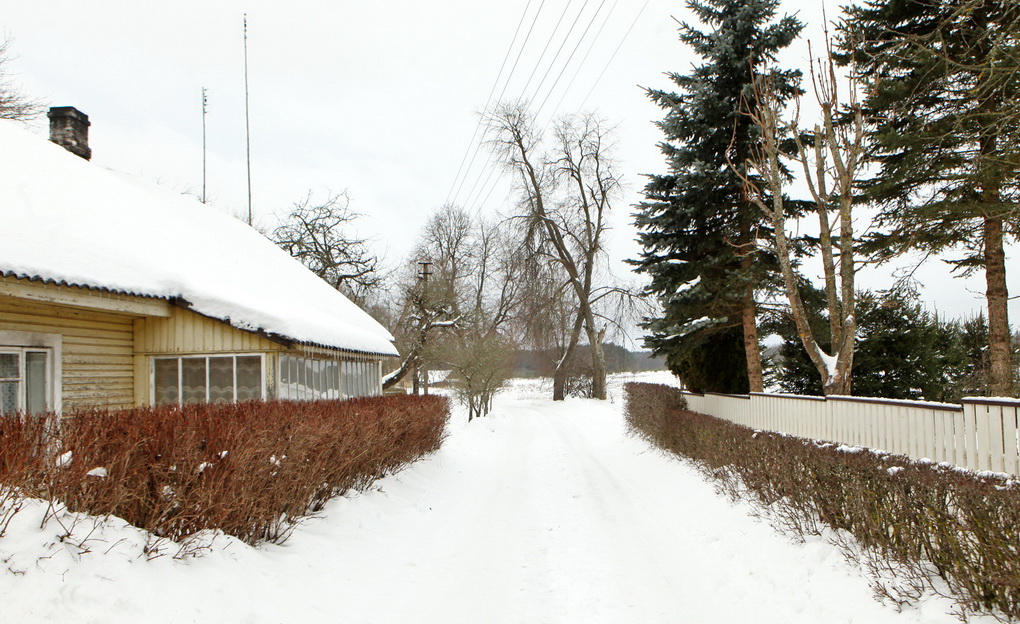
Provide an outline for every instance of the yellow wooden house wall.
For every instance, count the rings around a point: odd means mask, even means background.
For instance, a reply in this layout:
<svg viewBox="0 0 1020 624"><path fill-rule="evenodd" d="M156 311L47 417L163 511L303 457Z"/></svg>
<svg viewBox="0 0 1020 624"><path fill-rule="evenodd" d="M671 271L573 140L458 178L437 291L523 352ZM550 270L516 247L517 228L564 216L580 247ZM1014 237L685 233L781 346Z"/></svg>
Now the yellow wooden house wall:
<svg viewBox="0 0 1020 624"><path fill-rule="evenodd" d="M262 353L265 357L267 398L274 398L279 356L285 354L303 356L381 362L379 357L301 344L285 345L258 334L237 329L228 324L170 304L165 301L0 276L0 330L57 334L62 336L61 366L63 411L91 407L125 408L150 403L151 356L165 355Z"/></svg>
<svg viewBox="0 0 1020 624"><path fill-rule="evenodd" d="M61 379L64 411L93 406L116 408L130 407L134 404L133 329L134 316L110 312L82 309L31 301L0 295L0 330L57 334L62 335Z"/></svg>
<svg viewBox="0 0 1020 624"><path fill-rule="evenodd" d="M151 355L184 355L226 353L231 354L265 353L265 363L267 398L273 398L277 366L277 353L287 350L286 346L257 334L237 329L221 321L209 318L182 308L175 308L169 318L140 318L134 323L135 361L135 400L138 405L150 404Z"/></svg>
<svg viewBox="0 0 1020 624"><path fill-rule="evenodd" d="M175 308L170 318L140 318L135 323L135 351L140 354L156 354L237 353L276 351L285 350L285 346L257 334L237 329L223 322L203 316L183 308Z"/></svg>

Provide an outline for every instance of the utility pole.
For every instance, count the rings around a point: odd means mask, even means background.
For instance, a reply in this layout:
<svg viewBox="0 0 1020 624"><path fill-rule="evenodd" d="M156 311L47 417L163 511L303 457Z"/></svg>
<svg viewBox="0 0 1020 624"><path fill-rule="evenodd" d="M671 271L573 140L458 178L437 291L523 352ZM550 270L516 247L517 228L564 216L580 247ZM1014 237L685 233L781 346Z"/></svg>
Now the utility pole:
<svg viewBox="0 0 1020 624"><path fill-rule="evenodd" d="M202 203L207 203L207 156L206 133L207 101L208 103L207 93L207 89L202 86L202 192L201 199Z"/></svg>
<svg viewBox="0 0 1020 624"><path fill-rule="evenodd" d="M419 261L420 268L419 277L423 283L421 298L421 308L420 313L423 318L425 316L428 303L428 278L434 273L431 271L432 261ZM429 375L427 366L422 366L420 371L418 363L415 366L414 391L415 395L419 394L419 382L426 397L429 393Z"/></svg>
<svg viewBox="0 0 1020 624"><path fill-rule="evenodd" d="M425 290L427 294L427 289L428 279L433 273L430 269L433 263L430 261L420 261L418 264L422 267L419 276L423 279L425 286Z"/></svg>
<svg viewBox="0 0 1020 624"><path fill-rule="evenodd" d="M245 93L245 111L246 133L246 145L247 185L248 203L247 222L250 227L253 223L252 206L251 179L251 162L250 158L251 154L249 111L248 65L247 40L247 23L246 12L243 16L244 36L244 71Z"/></svg>

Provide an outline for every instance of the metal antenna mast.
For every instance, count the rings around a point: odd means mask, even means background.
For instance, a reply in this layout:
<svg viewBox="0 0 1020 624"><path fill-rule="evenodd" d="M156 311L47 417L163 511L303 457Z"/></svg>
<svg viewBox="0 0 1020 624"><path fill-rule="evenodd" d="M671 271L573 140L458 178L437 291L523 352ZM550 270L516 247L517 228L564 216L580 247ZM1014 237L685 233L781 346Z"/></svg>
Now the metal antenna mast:
<svg viewBox="0 0 1020 624"><path fill-rule="evenodd" d="M207 203L207 172L206 127L207 105L208 100L207 95L207 89L202 86L202 194L201 199L202 203Z"/></svg>
<svg viewBox="0 0 1020 624"><path fill-rule="evenodd" d="M244 69L245 91L245 111L246 133L246 150L247 182L248 204L247 222L249 226L253 224L252 209L251 176L251 169L250 156L251 152L250 135L249 110L248 68L247 37L247 22L245 13L243 18L244 28Z"/></svg>

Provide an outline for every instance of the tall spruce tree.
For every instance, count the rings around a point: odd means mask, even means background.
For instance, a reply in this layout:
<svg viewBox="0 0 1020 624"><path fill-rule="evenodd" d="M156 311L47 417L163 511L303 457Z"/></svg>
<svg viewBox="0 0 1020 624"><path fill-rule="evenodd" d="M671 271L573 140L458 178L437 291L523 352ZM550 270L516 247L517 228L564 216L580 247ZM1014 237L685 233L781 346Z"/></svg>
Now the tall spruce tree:
<svg viewBox="0 0 1020 624"><path fill-rule="evenodd" d="M888 230L873 241L873 248L886 256L913 249L941 255L955 249L962 255L953 261L962 272L985 271L989 350L989 394L1008 395L1012 390L1004 242L1016 233L1020 185L1020 4L1013 0L870 0L860 6L850 7L842 29L843 54L864 78L870 93L864 105L879 118L872 135L879 171L868 193L883 209L879 220Z"/></svg>
<svg viewBox="0 0 1020 624"><path fill-rule="evenodd" d="M755 290L768 281L774 265L754 243L766 226L757 207L747 200L742 179L749 174L741 169L749 159L759 131L746 112L755 105L754 69L794 41L804 25L791 15L774 21L779 0L688 0L687 5L709 30L704 32L684 23L679 30L681 42L691 47L704 61L689 74L667 73L679 92L647 89L648 96L665 111L665 118L657 124L667 139L659 145L668 164L668 173L648 175L644 201L638 205L635 217L643 252L633 264L652 279L647 291L658 297L663 311L660 317L645 319L646 345L667 358L667 364L693 389L724 392L762 391L762 378L756 316ZM770 70L771 78L783 102L799 90L800 71Z"/></svg>

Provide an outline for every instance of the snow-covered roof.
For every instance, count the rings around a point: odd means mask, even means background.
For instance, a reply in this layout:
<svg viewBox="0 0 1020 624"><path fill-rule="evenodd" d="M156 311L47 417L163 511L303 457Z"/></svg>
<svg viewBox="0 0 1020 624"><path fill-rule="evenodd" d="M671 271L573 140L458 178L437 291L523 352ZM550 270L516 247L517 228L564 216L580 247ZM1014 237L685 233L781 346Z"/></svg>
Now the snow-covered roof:
<svg viewBox="0 0 1020 624"><path fill-rule="evenodd" d="M90 163L11 121L0 121L0 274L152 297L184 299L197 313L223 320L240 329L265 332L301 342L376 354L397 355L391 334L365 312L251 227L198 201L119 172Z"/></svg>

